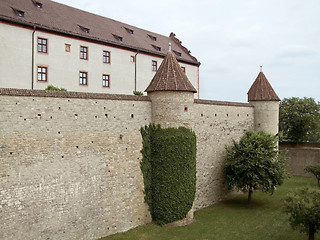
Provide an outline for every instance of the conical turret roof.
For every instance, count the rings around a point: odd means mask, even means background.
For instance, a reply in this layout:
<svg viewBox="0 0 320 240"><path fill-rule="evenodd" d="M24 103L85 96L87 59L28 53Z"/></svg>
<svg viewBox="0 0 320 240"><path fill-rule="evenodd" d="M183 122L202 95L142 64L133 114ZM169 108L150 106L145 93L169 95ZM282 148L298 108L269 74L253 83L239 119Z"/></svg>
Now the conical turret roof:
<svg viewBox="0 0 320 240"><path fill-rule="evenodd" d="M173 53L169 51L164 59L161 64L155 75L149 85L145 91L147 92L160 91L181 91L192 92L196 93L197 91L188 79L186 75L182 70Z"/></svg>
<svg viewBox="0 0 320 240"><path fill-rule="evenodd" d="M248 92L248 101L280 101L280 99L277 95L273 89L271 85L267 79L262 71L258 74L258 75L255 81Z"/></svg>

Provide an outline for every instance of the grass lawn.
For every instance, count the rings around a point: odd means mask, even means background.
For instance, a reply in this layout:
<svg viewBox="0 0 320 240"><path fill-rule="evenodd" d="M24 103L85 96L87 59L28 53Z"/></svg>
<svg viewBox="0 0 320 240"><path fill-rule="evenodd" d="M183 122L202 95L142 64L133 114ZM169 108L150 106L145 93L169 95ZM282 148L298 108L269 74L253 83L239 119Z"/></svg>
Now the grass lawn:
<svg viewBox="0 0 320 240"><path fill-rule="evenodd" d="M281 211L282 203L288 192L297 188L308 186L318 188L316 179L303 177L291 177L280 187L271 195L257 191L253 193L251 205L247 205L247 195L241 195L231 200L225 201L204 209L200 210L195 213L195 220L193 224L183 227L169 227L152 224L141 226L124 233L119 233L100 240L162 240L170 239L175 240L233 240L298 240L308 239L308 235L297 231L293 231L288 220L288 216ZM316 240L320 240L320 232L314 236Z"/></svg>

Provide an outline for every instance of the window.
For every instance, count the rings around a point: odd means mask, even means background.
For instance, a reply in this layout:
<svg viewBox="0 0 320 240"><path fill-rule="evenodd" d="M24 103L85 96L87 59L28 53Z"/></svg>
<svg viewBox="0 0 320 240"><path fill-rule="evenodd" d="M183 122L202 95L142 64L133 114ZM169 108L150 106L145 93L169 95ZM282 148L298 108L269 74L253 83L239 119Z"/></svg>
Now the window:
<svg viewBox="0 0 320 240"><path fill-rule="evenodd" d="M12 8L15 13L18 17L24 17L24 11L13 8Z"/></svg>
<svg viewBox="0 0 320 240"><path fill-rule="evenodd" d="M181 56L182 55L181 52L179 52L174 50L172 51L176 54L174 55Z"/></svg>
<svg viewBox="0 0 320 240"><path fill-rule="evenodd" d="M42 38L38 38L38 52L47 53L47 39Z"/></svg>
<svg viewBox="0 0 320 240"><path fill-rule="evenodd" d="M47 81L47 67L39 66L37 67L38 71L37 69L38 74L38 78L37 76L38 81Z"/></svg>
<svg viewBox="0 0 320 240"><path fill-rule="evenodd" d="M113 34L114 38L121 42L123 41L123 37Z"/></svg>
<svg viewBox="0 0 320 240"><path fill-rule="evenodd" d="M88 58L88 47L80 46L80 59L82 59L87 60Z"/></svg>
<svg viewBox="0 0 320 240"><path fill-rule="evenodd" d="M185 74L186 70L185 72L185 67L181 67L182 70Z"/></svg>
<svg viewBox="0 0 320 240"><path fill-rule="evenodd" d="M126 31L131 34L135 33L134 32L133 30L125 27Z"/></svg>
<svg viewBox="0 0 320 240"><path fill-rule="evenodd" d="M103 51L103 62L106 63L110 63L110 52L108 51Z"/></svg>
<svg viewBox="0 0 320 240"><path fill-rule="evenodd" d="M157 61L152 61L152 71L157 71Z"/></svg>
<svg viewBox="0 0 320 240"><path fill-rule="evenodd" d="M106 75L104 74L102 78L102 85L103 87L107 87L110 88L110 75Z"/></svg>
<svg viewBox="0 0 320 240"><path fill-rule="evenodd" d="M160 47L153 45L151 46L153 46L155 50L160 51L161 51L161 47Z"/></svg>
<svg viewBox="0 0 320 240"><path fill-rule="evenodd" d="M65 44L65 51L67 52L71 52L71 44Z"/></svg>
<svg viewBox="0 0 320 240"><path fill-rule="evenodd" d="M79 77L79 81L80 85L88 85L88 79L87 77L88 73L86 72L82 72L80 71Z"/></svg>
<svg viewBox="0 0 320 240"><path fill-rule="evenodd" d="M90 29L83 26L78 25L82 31L89 34L90 33Z"/></svg>
<svg viewBox="0 0 320 240"><path fill-rule="evenodd" d="M148 34L149 38L153 40L154 41L156 41L157 38L153 36Z"/></svg>
<svg viewBox="0 0 320 240"><path fill-rule="evenodd" d="M34 5L38 8L42 8L42 6L43 4L34 0L33 1Z"/></svg>

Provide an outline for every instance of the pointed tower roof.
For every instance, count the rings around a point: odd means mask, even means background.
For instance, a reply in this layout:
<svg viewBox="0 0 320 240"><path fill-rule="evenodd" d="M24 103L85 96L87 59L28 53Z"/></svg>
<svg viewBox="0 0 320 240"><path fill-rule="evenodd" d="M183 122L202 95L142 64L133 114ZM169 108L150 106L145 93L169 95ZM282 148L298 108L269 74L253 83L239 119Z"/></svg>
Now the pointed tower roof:
<svg viewBox="0 0 320 240"><path fill-rule="evenodd" d="M196 93L197 91L188 79L186 75L182 70L173 53L169 51L164 59L161 64L155 75L149 85L145 91L147 92L160 91L181 91L192 92Z"/></svg>
<svg viewBox="0 0 320 240"><path fill-rule="evenodd" d="M267 79L262 71L258 74L258 75L255 81L248 92L248 101L280 101L280 99L277 95L273 89L271 85Z"/></svg>

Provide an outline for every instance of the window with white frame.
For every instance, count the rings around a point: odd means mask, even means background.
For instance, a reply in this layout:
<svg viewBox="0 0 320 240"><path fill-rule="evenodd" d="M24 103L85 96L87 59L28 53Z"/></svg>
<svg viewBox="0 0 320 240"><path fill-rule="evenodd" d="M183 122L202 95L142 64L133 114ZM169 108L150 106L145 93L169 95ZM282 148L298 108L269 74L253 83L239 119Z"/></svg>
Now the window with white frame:
<svg viewBox="0 0 320 240"><path fill-rule="evenodd" d="M103 62L106 63L110 63L110 52L108 51L103 51Z"/></svg>
<svg viewBox="0 0 320 240"><path fill-rule="evenodd" d="M157 61L152 61L152 71L157 71Z"/></svg>
<svg viewBox="0 0 320 240"><path fill-rule="evenodd" d="M88 85L88 72L80 71L79 74L79 84L82 85Z"/></svg>
<svg viewBox="0 0 320 240"><path fill-rule="evenodd" d="M110 88L110 75L104 74L103 73L102 80L102 86L105 87Z"/></svg>
<svg viewBox="0 0 320 240"><path fill-rule="evenodd" d="M37 74L38 72L37 79L39 81L47 81L47 67L42 66L38 66L37 69Z"/></svg>
<svg viewBox="0 0 320 240"><path fill-rule="evenodd" d="M47 39L42 38L38 38L38 52L47 53L47 41L48 43Z"/></svg>
<svg viewBox="0 0 320 240"><path fill-rule="evenodd" d="M87 60L88 58L88 47L82 46L80 46L80 59L82 59Z"/></svg>

